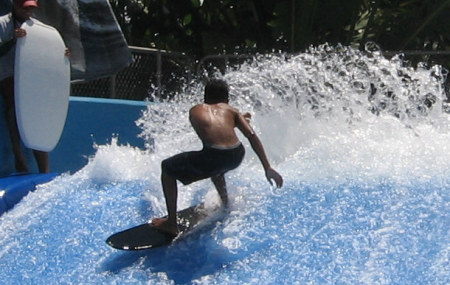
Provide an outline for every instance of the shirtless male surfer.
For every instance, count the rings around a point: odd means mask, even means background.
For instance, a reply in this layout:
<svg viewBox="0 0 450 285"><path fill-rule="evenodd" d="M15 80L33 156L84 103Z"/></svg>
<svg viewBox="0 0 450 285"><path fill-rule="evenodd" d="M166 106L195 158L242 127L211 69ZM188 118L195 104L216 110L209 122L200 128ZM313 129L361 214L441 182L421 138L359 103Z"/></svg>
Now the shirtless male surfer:
<svg viewBox="0 0 450 285"><path fill-rule="evenodd" d="M214 79L209 81L205 87L204 102L191 108L190 113L190 122L203 144L203 149L199 151L184 152L164 160L161 165L162 169L161 180L166 202L168 218L154 218L152 222L153 226L175 237L178 232L176 217L177 205L177 179L185 185L207 178L211 179L217 190L224 205L228 205L228 198L224 174L229 171L238 167L244 158L245 150L233 129L238 128L248 140L261 162L267 179L270 183L274 180L277 187L281 187L283 183L281 175L271 167L264 150L262 143L247 121L245 116L236 109L228 105L229 99L229 89L226 81Z"/></svg>

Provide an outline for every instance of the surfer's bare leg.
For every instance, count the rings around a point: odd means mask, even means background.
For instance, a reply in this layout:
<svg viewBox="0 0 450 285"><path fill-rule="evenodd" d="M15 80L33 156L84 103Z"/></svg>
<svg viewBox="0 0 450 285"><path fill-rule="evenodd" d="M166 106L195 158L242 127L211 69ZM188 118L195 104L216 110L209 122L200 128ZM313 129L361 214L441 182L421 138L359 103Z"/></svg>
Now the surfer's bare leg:
<svg viewBox="0 0 450 285"><path fill-rule="evenodd" d="M175 235L178 233L177 220L176 221L177 198L177 184L176 179L167 174L163 171L161 175L161 180L166 202L167 209L168 213L168 218L156 218L152 220L152 224L156 227L162 231Z"/></svg>
<svg viewBox="0 0 450 285"><path fill-rule="evenodd" d="M33 150L34 155L37 163L38 164L39 172L42 173L49 173L50 171L49 164L48 153L46 152L35 150Z"/></svg>
<svg viewBox="0 0 450 285"><path fill-rule="evenodd" d="M224 206L228 206L228 196L226 187L226 183L225 178L223 174L222 174L212 177L211 178L211 179L216 188Z"/></svg>
<svg viewBox="0 0 450 285"><path fill-rule="evenodd" d="M4 103L5 107L5 115L8 128L14 156L15 160L15 167L17 172L28 172L28 168L25 157L23 155L21 148L20 137L16 120L15 108L14 95L14 81L13 77L9 77L0 82L0 87L3 94Z"/></svg>

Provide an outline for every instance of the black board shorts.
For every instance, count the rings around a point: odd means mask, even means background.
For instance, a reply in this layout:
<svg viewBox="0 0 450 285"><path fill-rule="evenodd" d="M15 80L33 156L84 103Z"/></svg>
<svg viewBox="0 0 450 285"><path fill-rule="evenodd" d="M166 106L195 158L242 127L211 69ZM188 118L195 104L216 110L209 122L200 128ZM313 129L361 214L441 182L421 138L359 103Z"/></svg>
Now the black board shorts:
<svg viewBox="0 0 450 285"><path fill-rule="evenodd" d="M184 152L164 160L161 165L163 172L187 185L193 182L219 175L236 168L241 164L245 154L245 149L241 143L240 143L235 146L230 148L223 148L211 146L206 146L200 151L196 151Z"/></svg>

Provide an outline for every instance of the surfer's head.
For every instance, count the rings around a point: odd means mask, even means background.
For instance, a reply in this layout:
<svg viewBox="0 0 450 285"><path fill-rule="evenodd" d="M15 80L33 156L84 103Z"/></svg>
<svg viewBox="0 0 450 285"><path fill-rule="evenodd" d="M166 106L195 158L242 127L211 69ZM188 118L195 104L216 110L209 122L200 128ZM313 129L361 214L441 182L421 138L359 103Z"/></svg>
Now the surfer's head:
<svg viewBox="0 0 450 285"><path fill-rule="evenodd" d="M205 87L204 102L208 104L224 103L228 103L229 99L229 89L228 84L223 80L217 79L213 79L209 81L208 82Z"/></svg>

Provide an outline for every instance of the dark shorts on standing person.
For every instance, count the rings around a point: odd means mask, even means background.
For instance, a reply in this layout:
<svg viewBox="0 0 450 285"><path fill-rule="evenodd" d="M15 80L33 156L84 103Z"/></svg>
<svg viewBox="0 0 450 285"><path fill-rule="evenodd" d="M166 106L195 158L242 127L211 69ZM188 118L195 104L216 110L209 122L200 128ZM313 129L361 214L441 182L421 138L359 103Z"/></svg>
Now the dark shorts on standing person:
<svg viewBox="0 0 450 285"><path fill-rule="evenodd" d="M14 106L14 78L12 77L8 77L0 81L0 96L3 96L5 106Z"/></svg>
<svg viewBox="0 0 450 285"><path fill-rule="evenodd" d="M216 146L206 146L200 151L193 151L181 153L162 161L162 171L180 181L185 185L187 185L193 182L219 175L236 168L241 164L245 154L245 149L240 142L237 145L227 148Z"/></svg>

